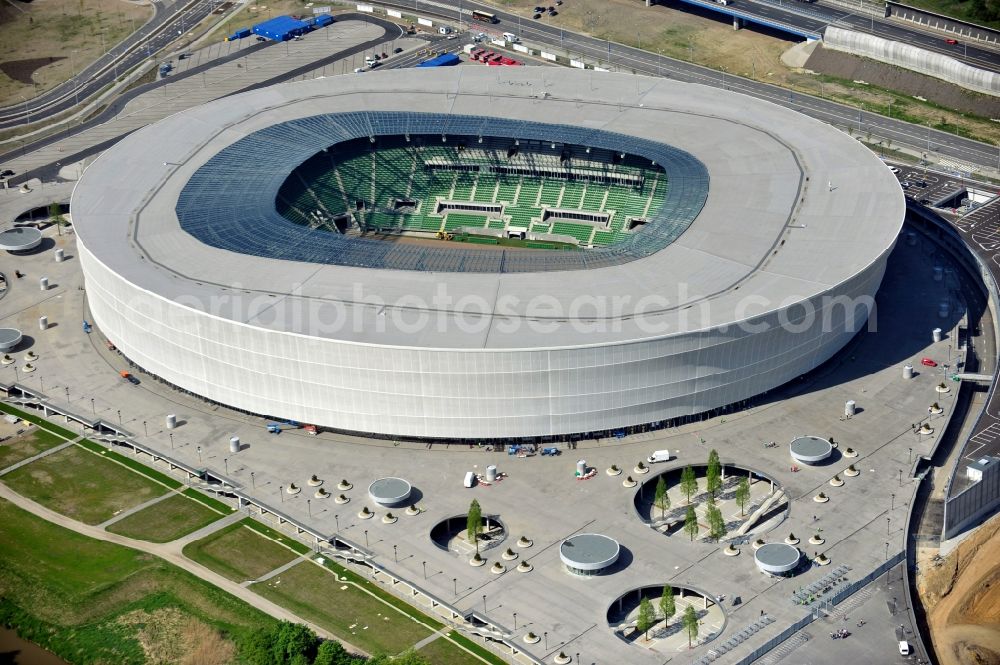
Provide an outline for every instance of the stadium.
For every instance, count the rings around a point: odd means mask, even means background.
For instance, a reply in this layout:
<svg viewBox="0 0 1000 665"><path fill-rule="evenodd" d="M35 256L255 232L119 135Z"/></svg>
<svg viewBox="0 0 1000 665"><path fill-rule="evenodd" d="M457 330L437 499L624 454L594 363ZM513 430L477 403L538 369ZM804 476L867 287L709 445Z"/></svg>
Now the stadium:
<svg viewBox="0 0 1000 665"><path fill-rule="evenodd" d="M98 158L80 179L71 202L91 317L101 331L139 368L187 392L250 413L369 435L451 440L550 439L663 426L743 403L802 375L832 357L866 322L905 213L903 194L891 173L869 150L834 128L765 102L702 86L627 75L527 67L505 72L457 67L444 70L390 70L292 83L241 94L182 112L132 134Z"/></svg>

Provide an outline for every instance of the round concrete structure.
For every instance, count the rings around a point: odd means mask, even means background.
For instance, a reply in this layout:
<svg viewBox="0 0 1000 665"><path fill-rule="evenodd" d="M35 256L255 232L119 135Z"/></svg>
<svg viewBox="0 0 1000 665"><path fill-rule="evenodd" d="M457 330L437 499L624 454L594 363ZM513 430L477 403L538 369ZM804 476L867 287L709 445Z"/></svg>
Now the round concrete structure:
<svg viewBox="0 0 1000 665"><path fill-rule="evenodd" d="M409 499L412 491L412 488L409 482L403 479L394 477L388 477L379 479L370 484L368 489L369 497L376 503L383 506L390 507L401 505Z"/></svg>
<svg viewBox="0 0 1000 665"><path fill-rule="evenodd" d="M17 227L0 232L0 250L4 250L12 252L19 252L28 251L37 247L42 241L42 233L37 229L29 227Z"/></svg>
<svg viewBox="0 0 1000 665"><path fill-rule="evenodd" d="M9 328L0 328L0 352L5 352L13 349L22 341L22 334L19 329Z"/></svg>
<svg viewBox="0 0 1000 665"><path fill-rule="evenodd" d="M620 546L617 541L607 536L591 533L584 533L575 535L563 541L560 546L560 559L569 571L575 574L585 576L596 575L617 561L620 553Z"/></svg>
<svg viewBox="0 0 1000 665"><path fill-rule="evenodd" d="M435 439L492 439L574 435L670 424L743 401L797 378L830 358L863 327L905 214L904 196L894 176L867 148L834 128L773 104L704 86L619 74L508 67L499 93L495 70L459 67L384 71L283 84L188 109L131 134L101 155L85 172L70 202L94 322L132 362L170 384L242 410L351 432ZM293 223L275 208L283 185L307 160L350 141L366 143L376 160L380 142L414 134L424 142L400 177L437 165L424 147L455 146L459 136L471 151L484 133L493 145L532 145L550 172L565 172L560 150L600 171L590 151L606 155L602 173L613 173L617 149L665 174L665 198L655 216L620 230L620 244L567 251L473 247L470 243L383 241ZM388 196L375 192L373 215L391 215ZM494 173L511 174L507 150L497 151ZM535 188L543 179L535 171L515 178ZM500 190L490 190L491 206L503 208ZM643 104L626 105L639 88ZM350 204L359 219L369 210Z"/></svg>
<svg viewBox="0 0 1000 665"><path fill-rule="evenodd" d="M808 435L795 438L789 445L790 455L798 462L806 464L816 464L830 457L833 450L833 445L827 439L814 436Z"/></svg>
<svg viewBox="0 0 1000 665"><path fill-rule="evenodd" d="M757 566L763 572L774 575L786 573L792 570L798 565L801 555L800 551L796 547L782 543L768 543L758 548L754 555Z"/></svg>

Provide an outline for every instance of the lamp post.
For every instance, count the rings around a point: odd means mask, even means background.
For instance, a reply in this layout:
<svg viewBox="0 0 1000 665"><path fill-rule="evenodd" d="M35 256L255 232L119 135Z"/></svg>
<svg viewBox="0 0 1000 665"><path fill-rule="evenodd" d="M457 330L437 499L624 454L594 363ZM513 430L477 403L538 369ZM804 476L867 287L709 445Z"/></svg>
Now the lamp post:
<svg viewBox="0 0 1000 665"><path fill-rule="evenodd" d="M457 578L454 578L453 576L454 594L456 596L458 595L457 588Z"/></svg>
<svg viewBox="0 0 1000 665"><path fill-rule="evenodd" d="M171 449L174 449L174 445L173 434L171 433L169 433L169 438L171 446Z"/></svg>
<svg viewBox="0 0 1000 665"><path fill-rule="evenodd" d="M885 560L889 559L888 558L888 554L889 544L887 541L885 544Z"/></svg>
<svg viewBox="0 0 1000 665"><path fill-rule="evenodd" d="M117 409L117 413L120 427L122 424L122 420L121 411Z"/></svg>
<svg viewBox="0 0 1000 665"><path fill-rule="evenodd" d="M912 447L908 447L908 464L912 464Z"/></svg>
<svg viewBox="0 0 1000 665"><path fill-rule="evenodd" d="M202 463L202 448L199 444L199 446L197 446L197 451L199 458L199 463Z"/></svg>
<svg viewBox="0 0 1000 665"><path fill-rule="evenodd" d="M252 485L252 489L256 490L255 489L255 472L251 471L250 474Z"/></svg>
<svg viewBox="0 0 1000 665"><path fill-rule="evenodd" d="M144 435L147 436L148 436L148 432L147 421L144 420L143 423L144 431Z"/></svg>
<svg viewBox="0 0 1000 665"><path fill-rule="evenodd" d="M900 469L899 472L899 485L901 488L902 484L902 469Z"/></svg>
<svg viewBox="0 0 1000 665"><path fill-rule="evenodd" d="M311 518L311 499L307 499L307 509L309 517Z"/></svg>
<svg viewBox="0 0 1000 665"><path fill-rule="evenodd" d="M338 532L340 531L339 522L339 514L335 514L335 519L336 527Z"/></svg>
<svg viewBox="0 0 1000 665"><path fill-rule="evenodd" d="M364 530L365 541L365 545L367 549L369 547L368 530Z"/></svg>
<svg viewBox="0 0 1000 665"><path fill-rule="evenodd" d="M92 410L93 414L96 415L96 411L95 400L94 398L91 398Z"/></svg>
<svg viewBox="0 0 1000 665"><path fill-rule="evenodd" d="M228 475L229 474L228 469L228 457L225 457L224 460L225 473Z"/></svg>
<svg viewBox="0 0 1000 665"><path fill-rule="evenodd" d="M484 607L484 614L486 614L487 613L486 596L487 595L483 594L482 599L483 599Z"/></svg>
<svg viewBox="0 0 1000 665"><path fill-rule="evenodd" d="M516 632L517 628L517 612L513 612L513 620L514 624L513 628Z"/></svg>
<svg viewBox="0 0 1000 665"><path fill-rule="evenodd" d="M891 494L891 506L890 510L893 510L894 508L894 494Z"/></svg>
<svg viewBox="0 0 1000 665"><path fill-rule="evenodd" d="M282 504L283 502L283 489L284 489L282 485L279 485L279 495L281 502Z"/></svg>
<svg viewBox="0 0 1000 665"><path fill-rule="evenodd" d="M69 390L68 386L64 387L64 388L67 401L69 401Z"/></svg>
<svg viewBox="0 0 1000 665"><path fill-rule="evenodd" d="M397 545L395 544L393 545L394 557L394 562L398 563Z"/></svg>
<svg viewBox="0 0 1000 665"><path fill-rule="evenodd" d="M423 575L425 580L427 579L426 564L427 563L426 561L422 561L423 569Z"/></svg>
<svg viewBox="0 0 1000 665"><path fill-rule="evenodd" d="M543 632L543 647L546 652L547 650L547 631Z"/></svg>

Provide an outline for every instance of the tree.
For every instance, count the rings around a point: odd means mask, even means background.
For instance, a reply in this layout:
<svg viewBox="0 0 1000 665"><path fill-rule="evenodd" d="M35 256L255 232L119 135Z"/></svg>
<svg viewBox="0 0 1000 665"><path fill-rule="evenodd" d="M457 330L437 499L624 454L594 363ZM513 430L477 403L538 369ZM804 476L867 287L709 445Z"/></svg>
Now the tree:
<svg viewBox="0 0 1000 665"><path fill-rule="evenodd" d="M665 624L668 624L670 619L676 612L676 606L673 591L670 584L664 586L659 604L659 608L664 617Z"/></svg>
<svg viewBox="0 0 1000 665"><path fill-rule="evenodd" d="M364 663L364 665L432 665L429 661L411 648L395 657L387 655L378 655L366 661L358 661Z"/></svg>
<svg viewBox="0 0 1000 665"><path fill-rule="evenodd" d="M693 541L694 537L698 535L699 531L699 527L695 510L694 505L689 505L686 512L684 526L683 525L684 532L690 536L690 540Z"/></svg>
<svg viewBox="0 0 1000 665"><path fill-rule="evenodd" d="M65 223L61 213L62 212L61 205L57 202L51 202L48 207L48 214L51 221L56 225L60 236L61 234L61 229L63 224Z"/></svg>
<svg viewBox="0 0 1000 665"><path fill-rule="evenodd" d="M648 630L654 625L656 616L652 604L648 598L643 597L640 602L636 627L639 631L643 633L645 638L648 639Z"/></svg>
<svg viewBox="0 0 1000 665"><path fill-rule="evenodd" d="M346 651L342 644L335 640L326 640L320 644L313 665L353 665L358 661L350 653Z"/></svg>
<svg viewBox="0 0 1000 665"><path fill-rule="evenodd" d="M697 481L694 470L690 466L686 466L682 472L680 482L681 491L685 494L687 502L690 503L692 495L693 495L698 491Z"/></svg>
<svg viewBox="0 0 1000 665"><path fill-rule="evenodd" d="M714 500L717 493L721 488L722 483L721 478L721 463L717 450L713 449L710 451L706 473L706 489Z"/></svg>
<svg viewBox="0 0 1000 665"><path fill-rule="evenodd" d="M750 497L750 486L748 478L742 478L736 490L735 497L737 503L741 509L741 516L745 515L745 509Z"/></svg>
<svg viewBox="0 0 1000 665"><path fill-rule="evenodd" d="M479 553L478 538L483 529L482 522L482 514L480 506L477 500L473 499L470 505L467 517L467 537L475 543L477 556Z"/></svg>
<svg viewBox="0 0 1000 665"><path fill-rule="evenodd" d="M724 536L726 532L725 522L720 509L712 503L707 510L707 518L709 525L710 537L717 540Z"/></svg>
<svg viewBox="0 0 1000 665"><path fill-rule="evenodd" d="M689 649L692 648L692 641L697 638L699 629L698 626L698 618L692 605L688 605L684 612L682 620L683 626L689 641Z"/></svg>
<svg viewBox="0 0 1000 665"><path fill-rule="evenodd" d="M666 509L670 508L670 501L668 495L665 481L662 475L658 478L655 491L653 504L661 510L661 519L664 518Z"/></svg>
<svg viewBox="0 0 1000 665"><path fill-rule="evenodd" d="M275 631L271 647L275 663L298 663L303 661L307 663L311 662L318 645L318 639L315 633L305 625L290 622L282 621Z"/></svg>

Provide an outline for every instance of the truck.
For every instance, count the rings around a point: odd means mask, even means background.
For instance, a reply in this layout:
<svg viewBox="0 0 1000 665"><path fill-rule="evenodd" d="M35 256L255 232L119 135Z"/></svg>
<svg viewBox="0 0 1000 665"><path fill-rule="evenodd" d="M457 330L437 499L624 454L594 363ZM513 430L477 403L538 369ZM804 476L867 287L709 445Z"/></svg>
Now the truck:
<svg viewBox="0 0 1000 665"><path fill-rule="evenodd" d="M419 68L434 67L451 66L460 64L461 61L458 55L451 53L444 53L434 58L427 60L416 65Z"/></svg>
<svg viewBox="0 0 1000 665"><path fill-rule="evenodd" d="M669 461L671 457L669 450L658 450L651 453L647 458L648 463L652 464Z"/></svg>
<svg viewBox="0 0 1000 665"><path fill-rule="evenodd" d="M226 41L234 41L248 37L252 34L252 30L249 28L240 28L235 32L231 35L226 38Z"/></svg>

